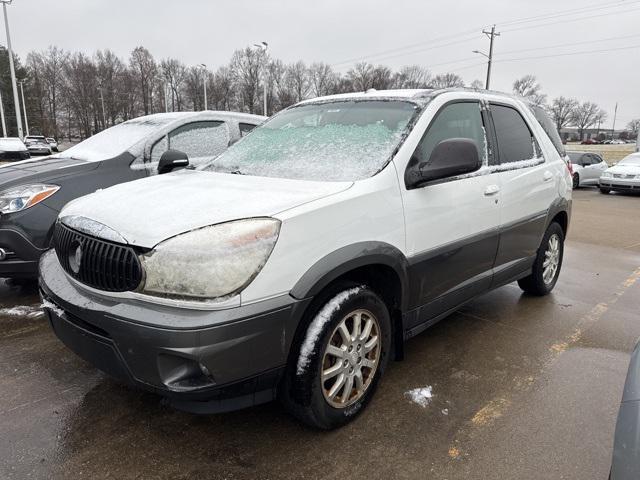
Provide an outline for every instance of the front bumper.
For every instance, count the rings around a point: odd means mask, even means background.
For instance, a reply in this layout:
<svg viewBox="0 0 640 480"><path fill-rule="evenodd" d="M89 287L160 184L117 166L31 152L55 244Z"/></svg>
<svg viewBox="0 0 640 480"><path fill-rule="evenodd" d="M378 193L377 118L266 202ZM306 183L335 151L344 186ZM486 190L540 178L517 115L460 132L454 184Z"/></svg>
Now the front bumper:
<svg viewBox="0 0 640 480"><path fill-rule="evenodd" d="M16 230L8 228L0 228L0 248L5 251L6 255L4 259L0 261L0 277L23 278L36 278L38 271L38 261L43 251L32 243L26 236Z"/></svg>
<svg viewBox="0 0 640 480"><path fill-rule="evenodd" d="M28 152L32 155L49 155L51 152L51 150L47 148L29 148Z"/></svg>
<svg viewBox="0 0 640 480"><path fill-rule="evenodd" d="M193 310L132 300L120 300L86 291L67 276L60 265L53 250L43 254L40 263L40 282L43 301L51 303L46 311L55 334L74 352L98 368L125 383L165 396L175 407L194 412L211 413L233 410L269 401L275 398L277 385L286 364L290 346L299 320L309 300L299 301L285 295L254 304L218 311Z"/></svg>
<svg viewBox="0 0 640 480"><path fill-rule="evenodd" d="M626 191L640 191L640 180L630 179L603 178L602 178L602 176L599 181L599 188L609 188L613 190Z"/></svg>

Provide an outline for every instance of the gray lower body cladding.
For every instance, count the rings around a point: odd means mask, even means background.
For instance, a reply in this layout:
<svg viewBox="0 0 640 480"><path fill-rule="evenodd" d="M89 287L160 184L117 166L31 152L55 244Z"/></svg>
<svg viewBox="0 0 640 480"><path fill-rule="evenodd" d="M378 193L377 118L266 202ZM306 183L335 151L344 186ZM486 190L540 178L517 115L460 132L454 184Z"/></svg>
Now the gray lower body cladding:
<svg viewBox="0 0 640 480"><path fill-rule="evenodd" d="M53 330L63 343L81 357L122 382L168 397L174 406L185 410L211 413L238 409L272 400L275 396L277 384L286 363L289 350L298 322L308 301L295 299L286 295L255 304L222 311L206 311L160 306L153 308L115 301L92 295L73 284L64 273L54 253L50 251L42 257L40 282L42 298L59 307L45 309ZM164 317L172 326L157 327L157 317Z"/></svg>

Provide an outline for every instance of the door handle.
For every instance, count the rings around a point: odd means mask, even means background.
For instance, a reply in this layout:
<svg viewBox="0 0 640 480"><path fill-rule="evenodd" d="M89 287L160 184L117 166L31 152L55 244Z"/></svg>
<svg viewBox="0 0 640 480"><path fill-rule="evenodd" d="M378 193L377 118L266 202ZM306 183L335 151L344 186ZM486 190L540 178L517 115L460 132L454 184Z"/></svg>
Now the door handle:
<svg viewBox="0 0 640 480"><path fill-rule="evenodd" d="M549 181L553 179L553 174L549 171L548 170L544 172L543 177L543 178L545 182Z"/></svg>
<svg viewBox="0 0 640 480"><path fill-rule="evenodd" d="M496 194L499 193L500 189L501 188L497 185L493 184L492 185L488 185L485 190L484 193L485 196L491 196Z"/></svg>

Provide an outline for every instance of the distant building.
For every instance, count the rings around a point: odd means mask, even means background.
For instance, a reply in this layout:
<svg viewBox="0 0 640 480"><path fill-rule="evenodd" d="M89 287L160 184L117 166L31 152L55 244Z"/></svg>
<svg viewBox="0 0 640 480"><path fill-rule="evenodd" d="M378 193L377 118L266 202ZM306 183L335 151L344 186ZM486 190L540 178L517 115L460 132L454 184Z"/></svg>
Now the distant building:
<svg viewBox="0 0 640 480"><path fill-rule="evenodd" d="M580 139L579 129L575 127L565 127L560 130L560 134L563 141L580 141L588 139L598 139L603 140L609 138L619 138L620 134L625 130L617 130L613 132L611 129L599 128L590 128L584 129L582 137Z"/></svg>

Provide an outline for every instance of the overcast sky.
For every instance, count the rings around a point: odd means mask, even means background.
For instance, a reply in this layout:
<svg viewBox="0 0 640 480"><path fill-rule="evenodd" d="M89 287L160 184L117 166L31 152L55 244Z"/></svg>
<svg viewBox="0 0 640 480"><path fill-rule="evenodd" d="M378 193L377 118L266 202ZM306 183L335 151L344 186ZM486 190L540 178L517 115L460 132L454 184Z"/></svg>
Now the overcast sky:
<svg viewBox="0 0 640 480"><path fill-rule="evenodd" d="M459 74L468 82L486 77L484 57L471 53L474 49L488 51L488 40L480 31L494 22L502 34L496 41L492 88L510 92L514 79L529 73L536 75L549 98L564 95L597 102L609 113L608 127L612 123L615 103L619 102L617 128L640 116L640 0L562 0L472 0L436 2L419 0L189 0L15 0L8 8L14 49L23 59L30 50L41 50L50 45L91 53L98 49L110 48L126 60L134 46L143 45L158 59L171 56L191 65L205 63L213 70L228 62L234 50L263 40L268 42L272 55L286 61L324 61L345 72L357 58L398 68L410 64L424 65L435 74L452 71ZM511 21L529 19L519 24Z"/></svg>

